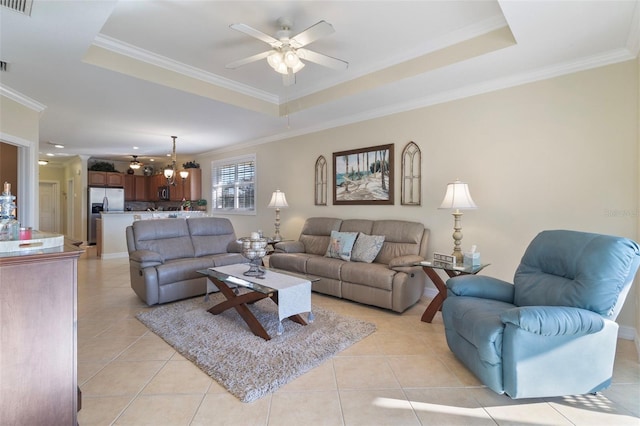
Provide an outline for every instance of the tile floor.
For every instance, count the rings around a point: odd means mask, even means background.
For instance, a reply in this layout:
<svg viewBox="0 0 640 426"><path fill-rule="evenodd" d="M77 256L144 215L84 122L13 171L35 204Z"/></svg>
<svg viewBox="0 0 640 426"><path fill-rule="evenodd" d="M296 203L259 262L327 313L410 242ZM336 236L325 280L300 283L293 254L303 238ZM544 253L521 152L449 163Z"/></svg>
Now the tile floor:
<svg viewBox="0 0 640 426"><path fill-rule="evenodd" d="M421 322L420 317L429 300L424 300L401 315L315 294L312 303L340 313L366 319L377 324L377 332L274 393L250 404L240 402L135 319L135 314L145 308L129 287L128 263L126 259L100 260L90 254L79 260L78 289L78 377L83 396L79 425L277 425L435 425L448 424L471 425L640 425L640 366L633 341L619 340L613 385L602 394L559 398L522 400L515 401L487 390L457 361L447 348L440 315L430 324Z"/></svg>

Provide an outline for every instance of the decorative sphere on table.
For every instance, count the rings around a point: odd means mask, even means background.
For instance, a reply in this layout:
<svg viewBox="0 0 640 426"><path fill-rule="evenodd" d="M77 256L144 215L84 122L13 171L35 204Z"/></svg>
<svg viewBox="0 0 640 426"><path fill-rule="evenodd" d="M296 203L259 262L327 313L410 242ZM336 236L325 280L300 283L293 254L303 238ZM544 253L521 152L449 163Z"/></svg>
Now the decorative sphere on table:
<svg viewBox="0 0 640 426"><path fill-rule="evenodd" d="M242 245L242 255L249 260L250 269L244 273L245 276L259 277L264 275L265 271L261 267L262 259L266 254L267 239L263 238L255 238L254 234L252 237L245 237L240 239L239 241Z"/></svg>

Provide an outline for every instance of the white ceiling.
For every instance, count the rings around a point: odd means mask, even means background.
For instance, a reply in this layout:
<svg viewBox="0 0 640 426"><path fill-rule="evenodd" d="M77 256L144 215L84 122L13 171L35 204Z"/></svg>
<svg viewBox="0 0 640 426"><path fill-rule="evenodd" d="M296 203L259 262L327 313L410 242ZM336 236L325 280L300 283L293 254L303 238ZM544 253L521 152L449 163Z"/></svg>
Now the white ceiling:
<svg viewBox="0 0 640 426"><path fill-rule="evenodd" d="M8 70L0 73L0 93L41 111L40 154L54 153L59 157L80 154L108 159L130 159L130 155L159 158L171 150L171 135L177 135L178 155L195 154L284 138L576 71L636 58L640 44L640 2L635 1L146 1L77 1L34 0L31 17L0 7L0 59L8 63ZM309 45L309 49L350 62L347 71L336 71L309 62L297 75L296 85L285 87L280 76L262 60L231 71L225 64L269 49L267 44L229 28L230 23L243 23L274 36L280 16L294 19L294 35L323 19L332 24L336 32ZM65 149L54 149L52 143L64 144Z"/></svg>

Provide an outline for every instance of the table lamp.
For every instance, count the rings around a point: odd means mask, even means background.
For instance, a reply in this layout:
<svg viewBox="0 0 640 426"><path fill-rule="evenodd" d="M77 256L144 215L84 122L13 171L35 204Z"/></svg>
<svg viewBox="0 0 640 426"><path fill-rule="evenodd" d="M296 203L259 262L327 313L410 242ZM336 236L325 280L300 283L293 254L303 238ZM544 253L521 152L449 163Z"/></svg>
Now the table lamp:
<svg viewBox="0 0 640 426"><path fill-rule="evenodd" d="M467 184L457 180L454 182L448 184L445 196L441 204L440 209L456 209L453 213L454 219L454 231L453 235L454 243L454 249L452 255L455 256L457 265L463 265L463 255L461 249L461 241L463 236L461 230L461 217L463 214L459 209L477 209L477 207L470 195L469 189Z"/></svg>
<svg viewBox="0 0 640 426"><path fill-rule="evenodd" d="M277 189L272 195L270 202L268 205L269 208L275 208L276 213L275 224L275 234L272 241L281 241L281 237L279 229L280 225L280 218L279 214L280 212L280 208L284 208L288 207L287 201L284 193Z"/></svg>

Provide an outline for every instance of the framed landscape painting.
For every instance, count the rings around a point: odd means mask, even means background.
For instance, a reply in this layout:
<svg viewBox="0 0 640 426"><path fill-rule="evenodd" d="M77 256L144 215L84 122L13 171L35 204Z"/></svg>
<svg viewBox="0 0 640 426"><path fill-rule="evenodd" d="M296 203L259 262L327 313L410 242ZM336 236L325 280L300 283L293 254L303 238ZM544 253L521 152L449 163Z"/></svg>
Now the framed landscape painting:
<svg viewBox="0 0 640 426"><path fill-rule="evenodd" d="M394 172L393 168L394 160L394 144L377 146L333 153L333 168L335 175L333 191L333 205L354 205L371 204L390 205L394 204Z"/></svg>

